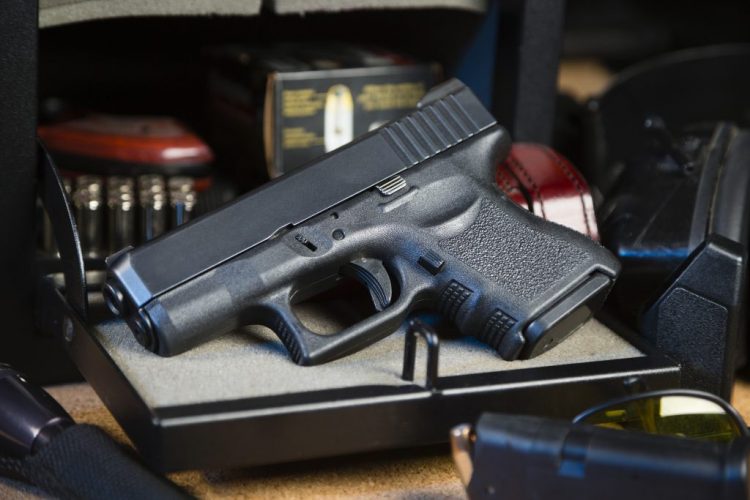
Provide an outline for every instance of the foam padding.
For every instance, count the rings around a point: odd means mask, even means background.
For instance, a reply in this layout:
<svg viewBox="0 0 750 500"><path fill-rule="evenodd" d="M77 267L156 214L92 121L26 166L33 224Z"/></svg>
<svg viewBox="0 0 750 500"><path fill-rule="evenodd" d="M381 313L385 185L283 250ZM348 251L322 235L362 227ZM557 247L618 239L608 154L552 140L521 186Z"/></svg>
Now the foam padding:
<svg viewBox="0 0 750 500"><path fill-rule="evenodd" d="M209 342L193 350L171 358L163 358L147 351L137 343L125 324L118 320L105 320L94 329L97 338L146 403L152 407L158 407L239 399L359 386L375 385L396 386L412 383L400 379L403 360L404 334L402 330L350 356L318 366L306 367L295 365L288 357L285 349L275 335L267 328L252 326ZM472 338L441 338L439 376L485 373L527 368L638 357L644 354L598 321L592 320L555 348L533 359L509 362L501 359L492 349ZM317 331L330 331L330 321L309 311L299 311L300 318ZM416 384L423 380L426 350L420 340L416 368Z"/></svg>
<svg viewBox="0 0 750 500"><path fill-rule="evenodd" d="M148 16L201 16L218 15L223 16L232 15L251 16L259 14L261 8L262 0L108 0L40 0L39 13L39 24L41 28L92 20L114 18Z"/></svg>
<svg viewBox="0 0 750 500"><path fill-rule="evenodd" d="M156 16L252 16L260 14L263 0L40 0L39 24L41 28L92 20L129 17ZM316 12L333 12L363 9L442 8L467 10L480 12L486 10L487 0L272 0L266 2L270 10L280 14L300 14Z"/></svg>
<svg viewBox="0 0 750 500"><path fill-rule="evenodd" d="M408 8L412 9L443 8L458 9L481 12L485 10L487 5L487 0L342 0L270 0L271 8L278 14L288 14L325 11L330 12L344 11L360 9L399 9Z"/></svg>

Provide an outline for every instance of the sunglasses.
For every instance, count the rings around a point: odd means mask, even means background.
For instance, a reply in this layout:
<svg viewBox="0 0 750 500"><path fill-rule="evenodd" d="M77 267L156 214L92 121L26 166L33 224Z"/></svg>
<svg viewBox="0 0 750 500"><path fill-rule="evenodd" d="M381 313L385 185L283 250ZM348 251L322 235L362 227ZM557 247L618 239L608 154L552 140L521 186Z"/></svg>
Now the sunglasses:
<svg viewBox="0 0 750 500"><path fill-rule="evenodd" d="M576 416L572 421L575 424L588 424L612 429L642 432L661 435L725 442L731 441L738 437L750 435L746 423L737 410L720 398L708 393L692 390L665 390L645 393L620 398L589 409Z"/></svg>
<svg viewBox="0 0 750 500"><path fill-rule="evenodd" d="M699 391L679 389L648 392L629 396L613 400L586 410L575 417L570 424L565 424L571 429L589 426L613 430L643 433L665 437L681 438L719 443L729 443L740 437L750 435L746 423L736 409L721 399L711 394ZM469 485L476 465L473 461L477 437L474 427L468 424L463 424L451 429L451 444L453 456L461 479L465 486Z"/></svg>

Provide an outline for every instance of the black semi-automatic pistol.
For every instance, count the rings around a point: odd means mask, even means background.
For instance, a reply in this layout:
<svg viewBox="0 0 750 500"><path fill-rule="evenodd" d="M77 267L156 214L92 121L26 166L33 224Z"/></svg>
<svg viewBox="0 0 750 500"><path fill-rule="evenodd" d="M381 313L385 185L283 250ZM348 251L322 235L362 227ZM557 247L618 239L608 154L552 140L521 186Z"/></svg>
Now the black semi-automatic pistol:
<svg viewBox="0 0 750 500"><path fill-rule="evenodd" d="M103 292L110 309L124 318L142 346L164 357L178 354L246 324L263 324L277 333L295 362L304 365L323 363L359 350L396 331L411 310L432 308L454 323L462 334L472 335L492 346L506 360L533 357L557 344L589 318L605 298L620 268L612 254L585 236L532 215L504 197L494 183L496 165L509 153L510 137L466 86L454 79L431 90L419 104L417 110L247 194L220 209L134 249L128 248L107 258L108 276ZM354 277L368 288L376 313L334 335L321 335L306 328L292 310L292 305L332 287L345 277Z"/></svg>

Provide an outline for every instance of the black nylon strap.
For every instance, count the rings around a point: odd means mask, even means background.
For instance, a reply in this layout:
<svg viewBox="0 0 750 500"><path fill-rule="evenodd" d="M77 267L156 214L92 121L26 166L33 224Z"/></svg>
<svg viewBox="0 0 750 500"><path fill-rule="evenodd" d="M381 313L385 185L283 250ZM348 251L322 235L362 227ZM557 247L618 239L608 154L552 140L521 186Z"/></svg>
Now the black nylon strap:
<svg viewBox="0 0 750 500"><path fill-rule="evenodd" d="M30 482L56 497L67 499L123 499L144 498L177 499L191 498L188 494L164 478L156 475L147 469L111 439L107 434L97 427L83 424L73 426L65 430L37 454L21 459L0 457L0 472Z"/></svg>

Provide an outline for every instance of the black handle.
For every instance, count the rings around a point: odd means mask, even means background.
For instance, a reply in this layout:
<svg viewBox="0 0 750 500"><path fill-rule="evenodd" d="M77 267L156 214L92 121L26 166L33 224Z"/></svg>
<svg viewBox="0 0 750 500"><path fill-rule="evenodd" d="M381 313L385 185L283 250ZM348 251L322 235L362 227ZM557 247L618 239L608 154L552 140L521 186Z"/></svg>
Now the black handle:
<svg viewBox="0 0 750 500"><path fill-rule="evenodd" d="M17 372L7 365L0 364L0 455L15 457L22 457L35 453L41 449L66 428L75 424L66 411L50 396L42 389L29 383Z"/></svg>
<svg viewBox="0 0 750 500"><path fill-rule="evenodd" d="M583 323L601 306L619 270L619 264L607 250L583 235L530 214L506 198L486 188L487 192L465 212L470 222L459 232L436 242L436 249L445 261L446 284L441 291L438 306L441 313L455 324L463 334L473 336L490 345L506 360L534 357L556 345Z"/></svg>

